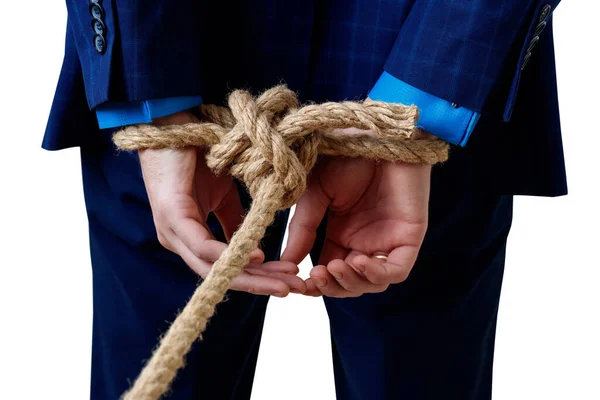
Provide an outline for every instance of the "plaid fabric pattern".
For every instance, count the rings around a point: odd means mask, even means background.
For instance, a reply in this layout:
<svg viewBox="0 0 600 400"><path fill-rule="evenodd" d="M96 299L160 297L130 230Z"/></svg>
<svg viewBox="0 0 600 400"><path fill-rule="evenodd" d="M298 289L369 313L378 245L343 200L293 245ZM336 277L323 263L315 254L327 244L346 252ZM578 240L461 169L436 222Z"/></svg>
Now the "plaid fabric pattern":
<svg viewBox="0 0 600 400"><path fill-rule="evenodd" d="M89 1L67 0L68 26L65 61L44 141L44 148L57 149L84 144L90 135L100 134L91 109L102 103L201 95L205 103L223 103L230 90L244 88L256 92L283 82L298 93L302 101L335 101L364 98L384 71L418 89L483 114L476 130L486 129L485 138L506 138L505 130L529 135L508 143L511 152L539 147L541 141L554 144L540 153L546 166L555 159L563 177L559 119L543 117L557 108L556 88L550 16L525 72L520 68L534 36L542 8L555 10L558 0L240 0L223 1L201 0L156 1L130 0L101 0L106 28L106 51L101 55L94 50ZM516 103L517 92L522 99L541 88L548 93L538 101L539 116L520 112ZM525 178L517 162L515 178L521 180L525 192L534 178ZM490 114L499 120L513 114L510 126L485 118ZM558 186L544 191L555 193L565 191L563 178Z"/></svg>
<svg viewBox="0 0 600 400"><path fill-rule="evenodd" d="M540 8L548 4L555 8L559 1L493 0L417 0L401 29L385 67L390 74L423 90L481 113L486 101L506 64L511 61L510 53L513 48L521 49L528 46L531 33L527 31L534 19L536 26ZM518 68L512 79L518 79Z"/></svg>
<svg viewBox="0 0 600 400"><path fill-rule="evenodd" d="M390 74L422 90L480 112L507 61L511 49L525 46L526 32L537 9L548 0L311 0L297 1L269 0L217 2L206 0L159 1L150 3L140 0L103 0L107 30L107 52L99 55L93 49L88 1L68 0L70 28L81 63L89 108L107 101L128 101L202 94L206 101L220 101L232 87L248 86L259 90L274 83L286 82L306 99L314 100L364 97L385 68Z"/></svg>
<svg viewBox="0 0 600 400"><path fill-rule="evenodd" d="M147 2L140 0L103 0L106 12L108 52L101 55L94 52L87 2L68 0L71 29L80 59L90 108L107 101L126 101L202 94L206 101L220 101L232 87L251 87L257 90L284 81L308 100L335 100L364 97L385 68L389 73L420 89L479 112L497 78L509 51L514 45L523 46L522 26L528 26L538 0L312 0L298 1L268 0L220 2L201 0Z"/></svg>

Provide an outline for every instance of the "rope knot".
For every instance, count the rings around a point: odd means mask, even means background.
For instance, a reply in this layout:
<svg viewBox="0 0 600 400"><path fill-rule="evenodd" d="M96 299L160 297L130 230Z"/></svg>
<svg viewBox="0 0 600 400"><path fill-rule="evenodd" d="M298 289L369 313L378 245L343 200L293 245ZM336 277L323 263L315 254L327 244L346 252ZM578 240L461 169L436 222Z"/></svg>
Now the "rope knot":
<svg viewBox="0 0 600 400"><path fill-rule="evenodd" d="M269 195L281 200L277 208L287 208L295 204L306 189L307 175L316 158L316 147L309 158L303 151L301 160L299 156L298 134L294 139L286 136L286 132L281 130L281 123L285 116L299 109L299 103L294 92L283 86L279 86L266 91L256 99L245 91L235 91L230 95L228 103L232 118L226 118L231 125L224 127L229 130L220 137L219 143L213 145L207 156L208 166L216 173L228 173L244 182L254 198L268 187ZM215 112L208 105L208 109L202 106L204 120L211 121ZM317 140L316 136L309 137L312 132L305 129L300 133L308 142Z"/></svg>
<svg viewBox="0 0 600 400"><path fill-rule="evenodd" d="M211 148L206 158L208 165L216 173L228 173L245 183L254 199L258 196L272 196L272 206L278 209L287 208L296 203L306 188L307 174L314 165L319 154L366 158L376 160L396 161L432 164L445 161L448 156L448 144L440 140L408 140L413 132L418 115L417 107L372 101L358 102L333 102L307 105L301 108L294 92L282 85L268 90L255 99L246 91L237 90L229 95L229 108L207 105L201 105L202 122L158 127L150 125L129 126L113 135L113 140L118 147L124 150L175 148L194 146ZM356 134L350 137L332 131L346 128L372 131L378 135Z"/></svg>

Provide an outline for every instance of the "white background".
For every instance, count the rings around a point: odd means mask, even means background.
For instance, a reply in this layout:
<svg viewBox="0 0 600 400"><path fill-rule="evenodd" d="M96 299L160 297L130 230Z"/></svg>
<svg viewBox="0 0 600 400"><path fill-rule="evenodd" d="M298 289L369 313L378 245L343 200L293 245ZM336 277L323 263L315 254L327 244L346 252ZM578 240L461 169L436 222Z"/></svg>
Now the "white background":
<svg viewBox="0 0 600 400"><path fill-rule="evenodd" d="M91 280L86 221L77 148L51 154L39 147L62 61L66 12L61 1L7 1L3 2L0 26L0 106L1 120L0 182L0 397L4 399L84 399L88 397L92 311ZM598 186L600 135L597 118L600 113L599 3L593 0L563 1L554 15L560 101L570 194L562 198L516 198L514 225L510 238L498 329L494 384L494 400L546 399L600 400L600 276ZM253 400L302 399L332 400L334 393L327 319L321 299L294 297L271 300L257 369ZM310 266L303 263L304 276Z"/></svg>

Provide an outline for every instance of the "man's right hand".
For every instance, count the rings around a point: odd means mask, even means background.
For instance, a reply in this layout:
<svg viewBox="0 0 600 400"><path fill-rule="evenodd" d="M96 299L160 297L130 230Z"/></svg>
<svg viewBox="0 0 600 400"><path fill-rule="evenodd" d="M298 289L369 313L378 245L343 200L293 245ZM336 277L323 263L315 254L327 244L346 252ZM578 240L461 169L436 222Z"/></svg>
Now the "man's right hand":
<svg viewBox="0 0 600 400"><path fill-rule="evenodd" d="M140 150L139 155L144 181L148 194L159 241L165 247L181 256L188 266L204 278L228 244L215 240L206 223L208 215L212 210L220 223L228 241L242 221L243 210L235 183L230 176L215 176L207 166L203 150L191 147L183 149ZM231 289L250 293L286 297L291 292L302 293L306 292L306 285L302 279L297 276L299 266L290 262L271 262L263 263L265 255L259 248L250 253L250 262L243 273L232 281ZM154 120L155 125L166 125L181 124L198 121L190 112L182 112L169 116Z"/></svg>

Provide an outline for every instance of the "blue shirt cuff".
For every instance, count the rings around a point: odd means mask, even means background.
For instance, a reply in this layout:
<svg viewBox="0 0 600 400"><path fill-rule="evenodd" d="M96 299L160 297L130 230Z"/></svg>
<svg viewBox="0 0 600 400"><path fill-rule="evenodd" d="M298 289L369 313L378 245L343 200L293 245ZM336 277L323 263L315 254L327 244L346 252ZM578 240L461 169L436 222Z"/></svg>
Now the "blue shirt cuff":
<svg viewBox="0 0 600 400"><path fill-rule="evenodd" d="M480 114L466 108L457 106L452 103L416 88L398 79L385 71L379 79L369 94L369 98L379 101L416 105L419 109L419 119L416 125L427 132L453 144L465 146L473 130L479 119Z"/></svg>
<svg viewBox="0 0 600 400"><path fill-rule="evenodd" d="M95 110L99 126L102 129L142 123L150 123L153 119L162 117L176 113L202 104L202 96L185 96L183 97L175 97L129 102L111 102L99 105Z"/></svg>

